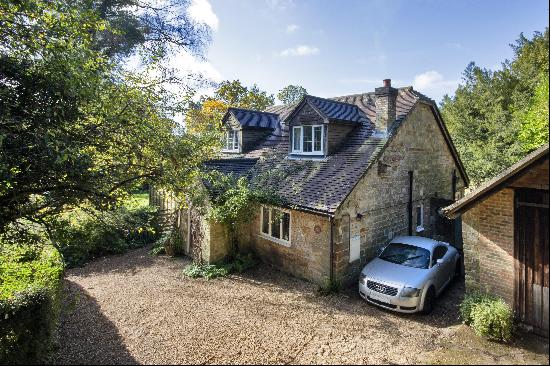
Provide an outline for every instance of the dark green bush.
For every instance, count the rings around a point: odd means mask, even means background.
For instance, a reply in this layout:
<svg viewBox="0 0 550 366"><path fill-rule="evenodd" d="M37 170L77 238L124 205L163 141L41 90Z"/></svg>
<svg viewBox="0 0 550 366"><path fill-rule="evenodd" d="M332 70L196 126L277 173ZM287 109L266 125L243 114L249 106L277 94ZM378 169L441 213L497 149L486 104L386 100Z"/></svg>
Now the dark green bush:
<svg viewBox="0 0 550 366"><path fill-rule="evenodd" d="M464 322L472 327L477 335L493 340L506 342L511 340L513 332L513 312L509 305L505 303L503 299L479 292L467 294L464 300L461 304L460 309L461 316Z"/></svg>
<svg viewBox="0 0 550 366"><path fill-rule="evenodd" d="M73 213L62 218L55 224L52 236L62 255L68 267L80 266L94 258L111 254L122 253L129 249L137 248L151 243L158 239L160 231L155 209L145 206L134 208L122 207L112 211L101 212L97 211Z"/></svg>
<svg viewBox="0 0 550 366"><path fill-rule="evenodd" d="M53 246L34 243L17 244L0 241L0 364L26 364L43 363L47 358L51 349L52 339L59 318L61 279L65 268L60 254Z"/></svg>
<svg viewBox="0 0 550 366"><path fill-rule="evenodd" d="M224 277L232 273L241 273L253 267L258 263L253 254L249 253L245 255L238 253L233 259L221 264L202 264L194 263L184 268L183 272L187 277L196 278L203 277L201 278L211 279L219 277Z"/></svg>

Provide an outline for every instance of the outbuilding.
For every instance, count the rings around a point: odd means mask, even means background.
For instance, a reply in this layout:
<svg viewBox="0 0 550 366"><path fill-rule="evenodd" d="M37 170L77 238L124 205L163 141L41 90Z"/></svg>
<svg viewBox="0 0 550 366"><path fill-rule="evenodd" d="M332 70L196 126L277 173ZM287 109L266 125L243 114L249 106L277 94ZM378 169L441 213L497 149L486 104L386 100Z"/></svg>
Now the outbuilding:
<svg viewBox="0 0 550 366"><path fill-rule="evenodd" d="M449 206L443 209L443 213L450 218L462 217L464 260L467 287L473 288L477 287L501 297L512 306L519 321L536 332L547 337L549 329L549 234L548 226L549 214L549 148L546 144L500 174Z"/></svg>

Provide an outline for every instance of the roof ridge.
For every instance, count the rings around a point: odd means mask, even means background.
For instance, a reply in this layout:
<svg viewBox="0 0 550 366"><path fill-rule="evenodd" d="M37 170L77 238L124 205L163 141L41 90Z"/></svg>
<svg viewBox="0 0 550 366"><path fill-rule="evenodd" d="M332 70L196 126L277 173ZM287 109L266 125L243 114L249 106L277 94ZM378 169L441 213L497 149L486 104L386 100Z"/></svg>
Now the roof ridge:
<svg viewBox="0 0 550 366"><path fill-rule="evenodd" d="M345 102L340 101L329 98L325 98L312 95L309 95L309 94L304 97L306 98L313 98L323 100L330 102L335 103L345 104L353 107L358 108L357 105L351 103Z"/></svg>

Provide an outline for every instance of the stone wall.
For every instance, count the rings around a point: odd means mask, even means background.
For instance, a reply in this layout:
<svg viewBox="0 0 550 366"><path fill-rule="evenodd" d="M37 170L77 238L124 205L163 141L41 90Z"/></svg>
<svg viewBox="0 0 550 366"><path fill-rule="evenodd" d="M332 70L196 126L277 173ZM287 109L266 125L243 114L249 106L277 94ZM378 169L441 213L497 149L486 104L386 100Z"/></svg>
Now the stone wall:
<svg viewBox="0 0 550 366"><path fill-rule="evenodd" d="M466 282L468 289L482 289L493 293L501 297L513 307L514 297L514 259L513 255L514 241L514 189L505 188L490 196L462 215L462 224L464 248L464 261L466 277Z"/></svg>
<svg viewBox="0 0 550 366"><path fill-rule="evenodd" d="M283 271L300 278L306 279L319 284L325 284L329 277L330 271L330 221L328 217L292 210L291 215L290 234L291 242L289 246L283 245L261 234L260 208L258 208L257 213L250 222L239 229L239 244L241 249L253 251L263 261L270 264Z"/></svg>
<svg viewBox="0 0 550 366"><path fill-rule="evenodd" d="M421 103L413 110L402 124L379 158L381 166L374 166L370 168L335 214L335 267L336 273L344 283L353 283L357 278L362 267L375 256L378 249L385 245L395 236L408 234L408 210L409 172L413 170L413 235L433 236L435 223L438 218L436 211L437 207L431 207L431 201L438 199L452 200L452 185L453 169L457 172L457 199L461 196L464 185L452 156L437 123L431 107ZM351 240L360 240L360 259L349 264L349 250ZM414 233L416 226L416 206L423 206L423 218L425 231L419 234Z"/></svg>

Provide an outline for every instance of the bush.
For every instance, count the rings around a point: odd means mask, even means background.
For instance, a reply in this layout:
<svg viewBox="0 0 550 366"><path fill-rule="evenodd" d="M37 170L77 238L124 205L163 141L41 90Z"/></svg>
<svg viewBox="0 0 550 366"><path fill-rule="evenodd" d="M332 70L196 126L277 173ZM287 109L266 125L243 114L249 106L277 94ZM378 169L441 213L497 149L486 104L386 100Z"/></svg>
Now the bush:
<svg viewBox="0 0 550 366"><path fill-rule="evenodd" d="M59 319L61 279L64 271L64 264L58 251L52 245L42 245L38 243L8 243L1 241L0 247L0 364L18 364L43 363L47 358L51 349L53 336Z"/></svg>
<svg viewBox="0 0 550 366"><path fill-rule="evenodd" d="M52 236L60 251L68 267L80 266L94 258L106 255L123 253L127 250L144 246L153 242L158 238L160 231L155 208L142 207L122 207L112 211L92 211L88 213L78 210L66 215L57 221L52 232Z"/></svg>
<svg viewBox="0 0 550 366"><path fill-rule="evenodd" d="M232 260L220 265L210 264L211 265L194 263L184 268L183 273L187 276L193 278L202 278L211 279L219 277L224 277L231 273L241 273L255 266L258 263L253 254L250 253L246 255L237 254L235 258Z"/></svg>
<svg viewBox="0 0 550 366"><path fill-rule="evenodd" d="M472 327L477 335L493 340L506 342L511 340L513 329L513 311L502 299L489 295L480 293L467 294L460 307L461 316L464 322Z"/></svg>

